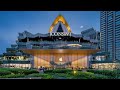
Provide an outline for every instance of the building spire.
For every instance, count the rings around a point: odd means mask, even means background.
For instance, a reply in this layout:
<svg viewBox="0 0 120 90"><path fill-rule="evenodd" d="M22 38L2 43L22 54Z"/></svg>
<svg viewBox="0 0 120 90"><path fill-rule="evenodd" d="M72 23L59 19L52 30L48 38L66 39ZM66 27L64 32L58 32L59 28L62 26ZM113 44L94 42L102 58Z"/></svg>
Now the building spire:
<svg viewBox="0 0 120 90"><path fill-rule="evenodd" d="M52 32L54 27L59 21L63 23L67 29L69 33L70 32L71 32L70 26L68 24L64 17L59 13L59 14L53 22L51 26L50 25L49 33L51 33Z"/></svg>

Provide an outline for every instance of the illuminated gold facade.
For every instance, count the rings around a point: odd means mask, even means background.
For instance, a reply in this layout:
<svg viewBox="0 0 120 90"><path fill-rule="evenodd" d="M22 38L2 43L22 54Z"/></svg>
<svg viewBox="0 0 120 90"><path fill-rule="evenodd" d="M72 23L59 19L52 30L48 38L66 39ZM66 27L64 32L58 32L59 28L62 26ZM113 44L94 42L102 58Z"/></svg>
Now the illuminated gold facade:
<svg viewBox="0 0 120 90"><path fill-rule="evenodd" d="M85 50L76 50L72 49L74 50L68 49L51 49L43 50L27 49L22 50L27 53L32 54L34 57L34 68L39 68L40 66L47 67L57 67L55 68L59 67L72 68L72 67L75 68L88 68L89 66L88 56L91 54L98 52L100 50L89 50L91 49ZM53 65L52 63L53 61Z"/></svg>
<svg viewBox="0 0 120 90"><path fill-rule="evenodd" d="M62 15L57 16L56 18L50 27L49 32L50 33L51 33L54 27L59 21L63 23L66 27L68 31L68 32L72 32L71 31L70 27L65 19Z"/></svg>

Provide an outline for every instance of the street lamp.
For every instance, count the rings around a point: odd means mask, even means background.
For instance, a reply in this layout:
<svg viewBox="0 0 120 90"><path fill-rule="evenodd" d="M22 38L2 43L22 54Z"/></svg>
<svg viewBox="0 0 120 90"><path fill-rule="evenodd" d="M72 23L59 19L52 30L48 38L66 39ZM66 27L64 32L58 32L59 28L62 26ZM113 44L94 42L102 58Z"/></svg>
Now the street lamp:
<svg viewBox="0 0 120 90"><path fill-rule="evenodd" d="M75 70L72 72L75 74L78 72Z"/></svg>

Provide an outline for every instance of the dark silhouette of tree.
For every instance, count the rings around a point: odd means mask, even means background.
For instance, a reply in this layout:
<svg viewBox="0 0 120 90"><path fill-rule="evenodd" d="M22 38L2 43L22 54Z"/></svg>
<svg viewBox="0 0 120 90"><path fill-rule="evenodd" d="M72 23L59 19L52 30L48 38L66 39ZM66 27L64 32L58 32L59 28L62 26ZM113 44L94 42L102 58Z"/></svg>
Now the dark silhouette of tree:
<svg viewBox="0 0 120 90"><path fill-rule="evenodd" d="M2 64L3 64L1 60L0 63L0 68Z"/></svg>

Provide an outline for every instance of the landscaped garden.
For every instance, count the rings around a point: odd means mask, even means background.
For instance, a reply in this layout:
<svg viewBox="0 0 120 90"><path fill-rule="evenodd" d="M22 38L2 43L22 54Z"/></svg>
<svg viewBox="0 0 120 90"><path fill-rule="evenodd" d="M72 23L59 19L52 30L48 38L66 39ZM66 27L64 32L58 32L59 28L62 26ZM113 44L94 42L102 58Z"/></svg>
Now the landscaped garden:
<svg viewBox="0 0 120 90"><path fill-rule="evenodd" d="M9 68L0 68L0 77L1 79L4 78L2 79L6 78L4 79L9 78L17 78L15 79L19 78L28 79L32 78L35 79L33 78L42 79L119 79L120 77L120 70L94 70L90 69L85 71L79 70L62 69L49 70L45 70L44 73L38 73L40 72L34 69L29 69L31 70L25 69Z"/></svg>

